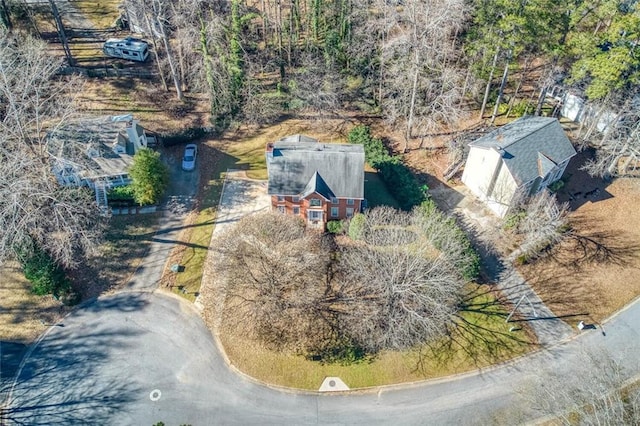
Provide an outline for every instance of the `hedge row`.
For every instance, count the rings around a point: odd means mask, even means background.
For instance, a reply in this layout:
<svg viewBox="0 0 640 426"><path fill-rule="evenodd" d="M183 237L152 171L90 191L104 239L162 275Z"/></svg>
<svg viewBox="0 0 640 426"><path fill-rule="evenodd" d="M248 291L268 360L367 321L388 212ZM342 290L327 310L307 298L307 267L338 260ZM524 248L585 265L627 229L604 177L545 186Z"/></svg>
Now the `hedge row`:
<svg viewBox="0 0 640 426"><path fill-rule="evenodd" d="M399 157L390 155L389 152L380 139L372 137L368 126L360 125L352 129L348 135L348 139L349 143L358 144L362 144L365 152L365 158L368 164L379 172L380 176L392 193L400 205L403 210L408 210L426 200L426 191L417 181L409 169L401 161Z"/></svg>
<svg viewBox="0 0 640 426"><path fill-rule="evenodd" d="M124 186L120 186L111 188L107 193L107 197L109 201L135 201L134 196L133 187L130 185L126 185Z"/></svg>
<svg viewBox="0 0 640 426"><path fill-rule="evenodd" d="M175 132L169 133L165 133L161 134L162 145L166 147L183 144L189 143L194 141L203 137L207 134L207 129L200 127L192 127L194 128L189 128Z"/></svg>
<svg viewBox="0 0 640 426"><path fill-rule="evenodd" d="M480 270L480 258L477 252L472 245L470 239L463 229L460 228L454 218L447 215L440 210L438 208L433 200L429 199L416 208L422 214L426 217L435 218L435 221L430 221L433 227L444 227L444 230L432 229L427 232L433 245L440 251L450 254L450 258L455 259L456 267L461 275L467 280L474 280L479 276Z"/></svg>

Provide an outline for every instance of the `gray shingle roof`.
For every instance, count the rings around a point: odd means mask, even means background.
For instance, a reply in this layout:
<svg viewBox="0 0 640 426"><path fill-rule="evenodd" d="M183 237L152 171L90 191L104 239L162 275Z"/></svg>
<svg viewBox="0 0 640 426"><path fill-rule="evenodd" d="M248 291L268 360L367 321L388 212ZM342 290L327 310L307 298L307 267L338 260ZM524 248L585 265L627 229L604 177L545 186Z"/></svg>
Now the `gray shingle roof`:
<svg viewBox="0 0 640 426"><path fill-rule="evenodd" d="M274 144L272 155L267 156L269 178L268 191L269 195L302 195L311 189L317 191L328 198L332 196L344 198L364 199L364 150L362 145L340 144L327 144L321 143L314 139L300 135L296 135L282 139Z"/></svg>
<svg viewBox="0 0 640 426"><path fill-rule="evenodd" d="M543 177L554 166L574 156L576 152L557 119L544 117L530 116L525 116L496 130L469 144L469 146L487 149L493 149L500 152L505 165L519 184L531 181L538 177Z"/></svg>
<svg viewBox="0 0 640 426"><path fill-rule="evenodd" d="M130 114L118 116L84 117L67 123L49 134L50 141L49 146L58 157L81 164L84 168L80 174L83 178L94 178L106 175L117 175L126 174L133 161L134 148L127 134L127 125L134 117ZM121 145L124 149L125 153L115 153L112 147L117 144ZM135 122L135 131L140 136L144 133L144 129Z"/></svg>

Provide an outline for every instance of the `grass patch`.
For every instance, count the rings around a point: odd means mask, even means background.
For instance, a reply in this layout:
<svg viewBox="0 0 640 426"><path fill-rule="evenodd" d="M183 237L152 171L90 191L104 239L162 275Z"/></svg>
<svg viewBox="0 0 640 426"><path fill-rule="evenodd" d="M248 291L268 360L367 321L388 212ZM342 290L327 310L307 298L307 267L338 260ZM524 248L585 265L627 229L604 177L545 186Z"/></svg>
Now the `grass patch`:
<svg viewBox="0 0 640 426"><path fill-rule="evenodd" d="M400 207L397 201L390 192L378 173L367 165L365 171L364 193L370 208L384 205L399 209Z"/></svg>
<svg viewBox="0 0 640 426"><path fill-rule="evenodd" d="M143 262L148 250L156 228L159 214L146 214L142 215L130 215L114 216L110 219L108 228L105 234L105 241L101 246L97 255L93 256L76 270L68 271L76 289L81 292L83 299L99 296L105 292L119 289L128 282L132 275Z"/></svg>
<svg viewBox="0 0 640 426"><path fill-rule="evenodd" d="M38 296L31 291L31 285L24 277L17 262L5 262L2 267L0 275L0 342L7 341L11 342L30 343L47 328L40 320L48 324L54 323L71 309L64 306L50 295Z"/></svg>
<svg viewBox="0 0 640 426"><path fill-rule="evenodd" d="M452 338L429 345L401 352L384 351L374 358L349 365L325 364L308 360L304 357L281 353L269 350L245 337L223 333L221 339L231 363L246 374L268 383L295 388L317 390L326 376L338 376L351 388L358 388L416 381L456 374L491 365L525 353L532 347L531 333L526 330L510 333L509 329L514 323L504 323L509 312L497 302L494 294L485 287L474 285L464 304L463 310L452 327Z"/></svg>
<svg viewBox="0 0 640 426"><path fill-rule="evenodd" d="M204 263L206 259L216 217L219 200L222 193L224 181L224 174L227 169L235 167L235 159L226 155L217 155L215 159L209 162L212 166L211 177L203 187L200 203L200 209L185 238L189 241L189 247L185 248L180 255L179 265L184 266L184 271L177 274L172 291L193 302L200 290Z"/></svg>
<svg viewBox="0 0 640 426"><path fill-rule="evenodd" d="M118 7L122 2L119 0L75 0L71 2L82 14L94 24L97 29L101 29L113 27L116 20L120 15Z"/></svg>
<svg viewBox="0 0 640 426"><path fill-rule="evenodd" d="M266 144L265 138L259 136L234 143L230 143L225 146L225 152L237 159L233 167L240 169L246 169L248 178L264 180L268 178L266 164L265 150Z"/></svg>

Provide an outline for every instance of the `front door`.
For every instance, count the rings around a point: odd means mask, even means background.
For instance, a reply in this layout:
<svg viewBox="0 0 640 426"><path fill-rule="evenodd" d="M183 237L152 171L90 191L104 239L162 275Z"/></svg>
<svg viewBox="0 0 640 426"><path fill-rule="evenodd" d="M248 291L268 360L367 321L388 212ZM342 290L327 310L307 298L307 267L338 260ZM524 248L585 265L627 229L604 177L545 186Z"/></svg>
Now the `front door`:
<svg viewBox="0 0 640 426"><path fill-rule="evenodd" d="M324 226L323 221L323 211L319 210L308 210L308 222L309 226L316 227L322 227Z"/></svg>

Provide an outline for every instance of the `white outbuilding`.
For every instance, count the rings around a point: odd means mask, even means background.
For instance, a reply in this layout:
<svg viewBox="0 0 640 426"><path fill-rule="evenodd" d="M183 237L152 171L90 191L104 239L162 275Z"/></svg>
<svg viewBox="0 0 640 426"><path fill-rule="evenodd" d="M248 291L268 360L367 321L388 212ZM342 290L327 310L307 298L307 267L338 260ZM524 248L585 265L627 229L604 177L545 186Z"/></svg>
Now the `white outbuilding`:
<svg viewBox="0 0 640 426"><path fill-rule="evenodd" d="M465 166L462 178L463 183L499 217L504 217L518 196L532 196L561 178L567 165L576 152L557 119L533 116L525 116L498 129L469 144L470 150Z"/></svg>

